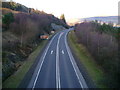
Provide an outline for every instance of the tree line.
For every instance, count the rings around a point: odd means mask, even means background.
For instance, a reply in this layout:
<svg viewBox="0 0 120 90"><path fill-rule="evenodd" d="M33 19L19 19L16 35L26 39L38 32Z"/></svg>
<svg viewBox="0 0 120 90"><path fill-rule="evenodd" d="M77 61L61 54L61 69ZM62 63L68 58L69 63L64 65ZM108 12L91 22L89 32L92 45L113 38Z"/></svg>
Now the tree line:
<svg viewBox="0 0 120 90"><path fill-rule="evenodd" d="M119 50L119 46L120 38L119 40L120 34L120 28L117 28L110 25L105 24L105 23L102 25L96 22L84 22L80 24L76 24L75 27L75 33L78 39L78 42L86 46L86 47L93 57L96 62L102 69L105 74L106 74L107 78L106 77L104 82L103 80L103 84L105 81L105 83L108 87L112 87L114 88L119 87L120 81L120 68L119 70L120 66L120 61L119 57L120 55Z"/></svg>

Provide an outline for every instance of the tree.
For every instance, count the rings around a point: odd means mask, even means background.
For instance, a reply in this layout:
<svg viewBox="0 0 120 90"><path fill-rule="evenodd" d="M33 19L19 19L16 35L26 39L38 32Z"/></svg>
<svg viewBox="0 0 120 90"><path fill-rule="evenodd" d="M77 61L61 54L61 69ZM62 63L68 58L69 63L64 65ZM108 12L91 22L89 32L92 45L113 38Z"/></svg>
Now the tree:
<svg viewBox="0 0 120 90"><path fill-rule="evenodd" d="M14 2L12 1L14 0L10 0L10 2L9 2L12 10L15 10L17 6L18 5Z"/></svg>
<svg viewBox="0 0 120 90"><path fill-rule="evenodd" d="M9 24L14 21L14 17L13 13L7 13L9 14L5 14L2 19L2 21L5 25L6 23L6 28L8 29L9 28Z"/></svg>
<svg viewBox="0 0 120 90"><path fill-rule="evenodd" d="M65 24L66 24L66 22L64 14L63 13L60 17L61 21L62 19Z"/></svg>

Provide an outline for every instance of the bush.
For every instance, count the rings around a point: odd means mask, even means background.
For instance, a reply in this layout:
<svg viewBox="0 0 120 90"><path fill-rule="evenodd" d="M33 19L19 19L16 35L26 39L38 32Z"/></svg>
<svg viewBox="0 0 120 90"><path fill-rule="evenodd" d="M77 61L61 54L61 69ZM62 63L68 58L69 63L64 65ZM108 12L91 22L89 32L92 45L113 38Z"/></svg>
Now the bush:
<svg viewBox="0 0 120 90"><path fill-rule="evenodd" d="M14 21L14 17L13 13L7 13L9 14L5 14L2 19L3 24L6 24L7 29L8 28L10 23Z"/></svg>

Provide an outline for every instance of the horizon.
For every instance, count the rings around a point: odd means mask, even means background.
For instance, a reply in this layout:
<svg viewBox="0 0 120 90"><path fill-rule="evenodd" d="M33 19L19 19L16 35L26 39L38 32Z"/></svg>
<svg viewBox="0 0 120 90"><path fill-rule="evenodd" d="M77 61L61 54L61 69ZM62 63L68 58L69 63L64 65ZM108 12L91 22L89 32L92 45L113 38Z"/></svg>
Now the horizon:
<svg viewBox="0 0 120 90"><path fill-rule="evenodd" d="M87 0L83 1L76 0L76 2L73 1L75 0L69 0L69 2L68 4L68 0L64 1L64 0L59 1L61 0L56 1L56 0L47 1L45 0L38 0L40 1L34 0L35 1L31 0L11 0L17 3L19 3L26 6L30 8L39 9L37 10L43 11L49 14L53 14L55 16L59 18L62 15L60 14L64 14L66 19L66 21L68 21L72 19L85 18L94 17L98 17L113 16L117 16L118 14L118 4L119 0L109 0L103 1L105 0L97 1L94 0L88 1ZM10 0L5 0L8 1L12 1ZM84 9L84 10L82 9L83 7ZM87 7L84 6L86 5ZM88 9L89 6L89 11ZM77 11L79 10L80 12ZM89 3L86 3L87 2ZM74 7L71 7L72 6Z"/></svg>

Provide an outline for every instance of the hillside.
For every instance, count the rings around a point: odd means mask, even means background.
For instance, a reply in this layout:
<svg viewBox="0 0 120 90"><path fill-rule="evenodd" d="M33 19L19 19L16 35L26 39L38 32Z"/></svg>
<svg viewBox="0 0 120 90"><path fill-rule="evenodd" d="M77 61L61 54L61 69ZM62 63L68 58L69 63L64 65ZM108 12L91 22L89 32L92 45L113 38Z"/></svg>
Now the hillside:
<svg viewBox="0 0 120 90"><path fill-rule="evenodd" d="M116 16L108 16L104 17L92 17L80 19L82 22L83 20L92 21L96 20L101 21L107 23L113 23L117 24L118 22L118 17Z"/></svg>
<svg viewBox="0 0 120 90"><path fill-rule="evenodd" d="M17 71L22 64L30 54L30 53L34 51L37 46L43 41L40 37L40 35L46 35L50 36L52 34L51 31L56 31L56 29L51 25L55 24L54 25L62 27L62 29L68 28L68 24L67 26L64 22L53 15L52 14L48 14L42 11L37 10L30 8L27 7L18 3L12 2L2 2L2 8L0 8L0 9L2 12L2 23L3 21L2 28L2 50L3 48L2 55L2 60L3 64L2 65L3 75L2 77L3 81L5 80L16 71Z"/></svg>
<svg viewBox="0 0 120 90"><path fill-rule="evenodd" d="M29 12L29 8L25 6L18 3L12 2L2 2L2 6L3 8L7 8L17 11L25 12L28 13Z"/></svg>
<svg viewBox="0 0 120 90"><path fill-rule="evenodd" d="M67 21L69 25L75 25L77 23L82 22L86 20L87 21L96 21L94 20L100 21L105 23L109 23L118 24L118 16L106 16L104 17L95 17L81 18L77 18L71 19Z"/></svg>

